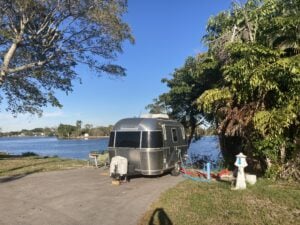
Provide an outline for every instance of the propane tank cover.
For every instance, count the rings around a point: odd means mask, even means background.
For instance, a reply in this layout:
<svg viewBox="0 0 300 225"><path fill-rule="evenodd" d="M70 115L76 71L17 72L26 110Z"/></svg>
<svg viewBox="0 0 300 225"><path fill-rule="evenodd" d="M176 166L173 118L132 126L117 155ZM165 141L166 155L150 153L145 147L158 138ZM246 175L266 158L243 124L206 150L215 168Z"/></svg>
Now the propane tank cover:
<svg viewBox="0 0 300 225"><path fill-rule="evenodd" d="M110 168L110 177L113 174L120 174L118 175L122 176L127 174L128 166L128 162L127 158L120 156L115 156L111 159Z"/></svg>

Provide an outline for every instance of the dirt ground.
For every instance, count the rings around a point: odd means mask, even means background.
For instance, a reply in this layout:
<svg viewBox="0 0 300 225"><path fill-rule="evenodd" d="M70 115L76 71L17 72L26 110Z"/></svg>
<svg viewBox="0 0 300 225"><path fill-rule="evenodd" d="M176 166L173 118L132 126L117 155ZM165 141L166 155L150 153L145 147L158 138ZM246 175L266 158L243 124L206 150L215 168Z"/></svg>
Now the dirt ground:
<svg viewBox="0 0 300 225"><path fill-rule="evenodd" d="M81 169L62 171L41 173L9 178L0 178L0 225L99 225L123 225L137 224L138 220L146 211L150 204L159 197L160 193L175 185L184 179L181 176L175 177L168 175L152 178L142 177L134 178L128 183L117 186L112 185L109 177L103 169L85 168Z"/></svg>

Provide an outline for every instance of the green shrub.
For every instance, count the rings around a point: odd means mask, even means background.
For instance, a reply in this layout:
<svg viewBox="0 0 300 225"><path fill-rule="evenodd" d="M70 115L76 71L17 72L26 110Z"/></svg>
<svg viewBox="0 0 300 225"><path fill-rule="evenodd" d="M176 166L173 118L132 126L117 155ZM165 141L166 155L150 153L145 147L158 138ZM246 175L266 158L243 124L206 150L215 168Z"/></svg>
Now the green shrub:
<svg viewBox="0 0 300 225"><path fill-rule="evenodd" d="M36 156L40 156L36 153L32 152L23 152L21 155L21 156L25 157Z"/></svg>

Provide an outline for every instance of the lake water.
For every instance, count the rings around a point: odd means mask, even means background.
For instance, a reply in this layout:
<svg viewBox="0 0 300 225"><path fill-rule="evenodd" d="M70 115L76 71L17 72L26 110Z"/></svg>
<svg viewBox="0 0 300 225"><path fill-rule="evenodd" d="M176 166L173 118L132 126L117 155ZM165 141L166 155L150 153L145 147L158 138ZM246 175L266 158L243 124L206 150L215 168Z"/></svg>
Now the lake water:
<svg viewBox="0 0 300 225"><path fill-rule="evenodd" d="M62 158L83 159L87 159L88 155L90 151L102 151L107 149L108 143L108 138L97 139L83 140L64 140L58 139L54 137L9 137L7 138L0 138L0 152L6 152L12 154L21 154L25 152L33 152L38 154L42 156L57 156ZM194 156L205 157L214 160L219 157L219 142L217 136L206 136L195 142L192 142L188 151L189 155L193 157Z"/></svg>
<svg viewBox="0 0 300 225"><path fill-rule="evenodd" d="M106 149L108 144L108 138L98 139L83 140L79 139L65 140L58 139L54 137L11 137L7 138L0 138L0 152L5 152L13 154L21 154L24 152L33 152L39 155L44 156L57 156L62 158L83 159L87 159L88 155L90 151L102 151Z"/></svg>

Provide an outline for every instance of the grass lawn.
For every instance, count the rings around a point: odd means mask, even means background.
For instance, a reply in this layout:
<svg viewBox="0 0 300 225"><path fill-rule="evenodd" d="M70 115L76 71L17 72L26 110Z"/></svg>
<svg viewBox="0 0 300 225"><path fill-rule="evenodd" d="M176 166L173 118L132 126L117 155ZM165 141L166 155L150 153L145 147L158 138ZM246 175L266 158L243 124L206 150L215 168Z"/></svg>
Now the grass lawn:
<svg viewBox="0 0 300 225"><path fill-rule="evenodd" d="M15 176L34 173L38 172L47 171L61 170L77 168L83 167L87 165L86 161L78 160L63 159L56 157L51 157L29 156L17 156L0 153L0 176Z"/></svg>
<svg viewBox="0 0 300 225"><path fill-rule="evenodd" d="M155 224L194 225L207 224L211 225L242 224L267 224L279 224L283 225L288 224L300 224L300 184L295 183L275 182L261 179L253 186L248 186L246 190L234 191L230 190L230 184L218 182L205 183L201 183L188 180L181 183L162 194L159 200L153 204L146 214L141 219L140 224Z"/></svg>

